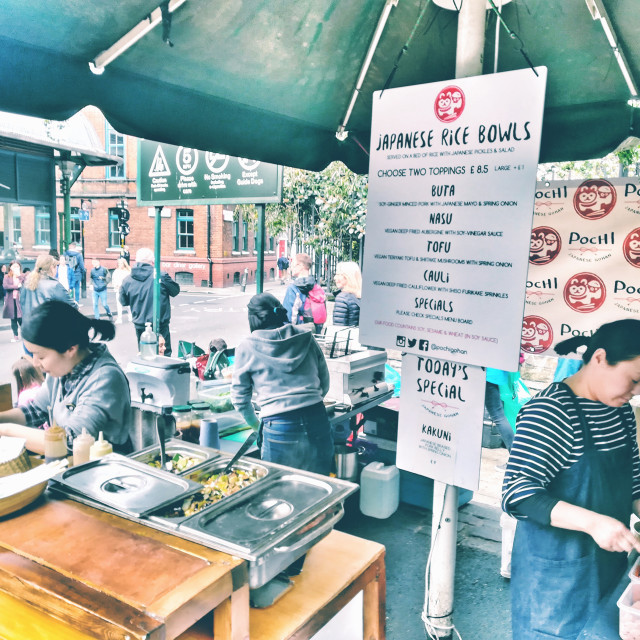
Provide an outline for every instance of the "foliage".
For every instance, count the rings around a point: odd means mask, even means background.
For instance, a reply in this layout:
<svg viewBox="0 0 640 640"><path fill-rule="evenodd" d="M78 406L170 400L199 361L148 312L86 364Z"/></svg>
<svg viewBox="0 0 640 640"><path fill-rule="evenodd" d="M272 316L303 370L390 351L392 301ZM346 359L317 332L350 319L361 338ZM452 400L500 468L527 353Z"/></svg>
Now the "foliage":
<svg viewBox="0 0 640 640"><path fill-rule="evenodd" d="M582 161L540 164L538 168L538 180L554 180L583 179L603 177L612 177L635 176L640 175L640 145L614 152L600 159L593 159Z"/></svg>

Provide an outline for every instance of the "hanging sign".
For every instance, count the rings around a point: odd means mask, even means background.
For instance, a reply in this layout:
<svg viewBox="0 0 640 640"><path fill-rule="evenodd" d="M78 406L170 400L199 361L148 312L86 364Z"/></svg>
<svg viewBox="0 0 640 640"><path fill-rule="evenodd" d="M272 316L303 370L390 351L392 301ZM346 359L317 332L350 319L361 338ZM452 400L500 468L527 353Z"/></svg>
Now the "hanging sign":
<svg viewBox="0 0 640 640"><path fill-rule="evenodd" d="M360 331L362 343L404 350L411 353L510 370L517 370L533 205L546 81L546 67L426 84L374 93L368 205Z"/></svg>
<svg viewBox="0 0 640 640"><path fill-rule="evenodd" d="M404 355L402 361L402 392L400 398L399 427L396 462L399 468L446 483L471 490L477 490L480 473L482 430L477 427L482 424L484 407L485 373L483 368L424 356Z"/></svg>
<svg viewBox="0 0 640 640"><path fill-rule="evenodd" d="M283 170L282 166L195 149L144 140L139 140L138 145L137 199L139 205L165 204L182 205L262 203L279 203L281 198Z"/></svg>

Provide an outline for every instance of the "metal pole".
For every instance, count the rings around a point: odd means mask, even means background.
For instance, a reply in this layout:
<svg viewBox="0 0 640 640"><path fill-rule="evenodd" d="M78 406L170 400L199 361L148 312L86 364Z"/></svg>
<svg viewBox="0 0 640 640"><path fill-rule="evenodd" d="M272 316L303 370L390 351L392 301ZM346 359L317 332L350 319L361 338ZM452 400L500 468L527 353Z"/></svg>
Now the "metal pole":
<svg viewBox="0 0 640 640"><path fill-rule="evenodd" d="M70 175L66 175L63 171L62 183L63 181L64 195L64 201L63 224L61 230L61 247L60 254L64 253L69 248L70 230L70 194L71 182Z"/></svg>
<svg viewBox="0 0 640 640"><path fill-rule="evenodd" d="M154 262L154 276L153 299L153 329L155 334L159 336L160 294L161 253L161 212L164 206L155 206L155 231Z"/></svg>
<svg viewBox="0 0 640 640"><path fill-rule="evenodd" d="M213 265L211 255L211 205L207 205L207 245L208 273L208 284L209 288L213 288Z"/></svg>
<svg viewBox="0 0 640 640"><path fill-rule="evenodd" d="M451 638L453 629L453 613L459 491L458 487L439 482L434 482L431 547L427 571L424 620L438 638ZM482 66L485 32L485 0L465 0L458 15L457 49L456 54L456 78L482 75Z"/></svg>
<svg viewBox="0 0 640 640"><path fill-rule="evenodd" d="M264 289L264 257L265 235L265 218L266 204L257 204L258 214L257 253L256 289L256 293L262 293Z"/></svg>

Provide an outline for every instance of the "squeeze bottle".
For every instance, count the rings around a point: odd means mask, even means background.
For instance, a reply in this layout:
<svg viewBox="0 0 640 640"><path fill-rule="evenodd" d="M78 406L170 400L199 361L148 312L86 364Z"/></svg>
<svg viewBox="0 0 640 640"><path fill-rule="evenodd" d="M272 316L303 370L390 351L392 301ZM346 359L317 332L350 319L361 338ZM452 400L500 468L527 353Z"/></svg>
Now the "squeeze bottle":
<svg viewBox="0 0 640 640"><path fill-rule="evenodd" d="M141 334L140 341L140 357L147 360L152 360L157 357L158 339L156 335L153 331L151 322L147 322L145 325L145 331Z"/></svg>
<svg viewBox="0 0 640 640"><path fill-rule="evenodd" d="M47 463L66 458L68 453L67 450L67 444L66 431L61 427L54 424L52 427L45 431L44 438L44 442L45 462Z"/></svg>
<svg viewBox="0 0 640 640"><path fill-rule="evenodd" d="M83 428L83 432L73 440L73 465L76 466L84 463L90 461L90 449L96 439L91 435L87 433L86 428Z"/></svg>
<svg viewBox="0 0 640 640"><path fill-rule="evenodd" d="M98 440L90 447L89 456L89 460L95 460L113 452L113 448L111 444L107 441L103 439L103 433L104 432L100 431Z"/></svg>

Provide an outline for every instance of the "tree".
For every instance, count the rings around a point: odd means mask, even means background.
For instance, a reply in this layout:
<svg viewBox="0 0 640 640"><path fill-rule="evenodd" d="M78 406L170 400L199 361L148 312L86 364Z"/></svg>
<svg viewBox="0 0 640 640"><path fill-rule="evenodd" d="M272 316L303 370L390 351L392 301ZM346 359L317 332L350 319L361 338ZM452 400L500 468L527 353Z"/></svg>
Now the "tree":
<svg viewBox="0 0 640 640"><path fill-rule="evenodd" d="M612 152L603 158L569 162L540 164L538 168L538 180L555 180L578 179L583 178L640 176L640 146L635 146Z"/></svg>

